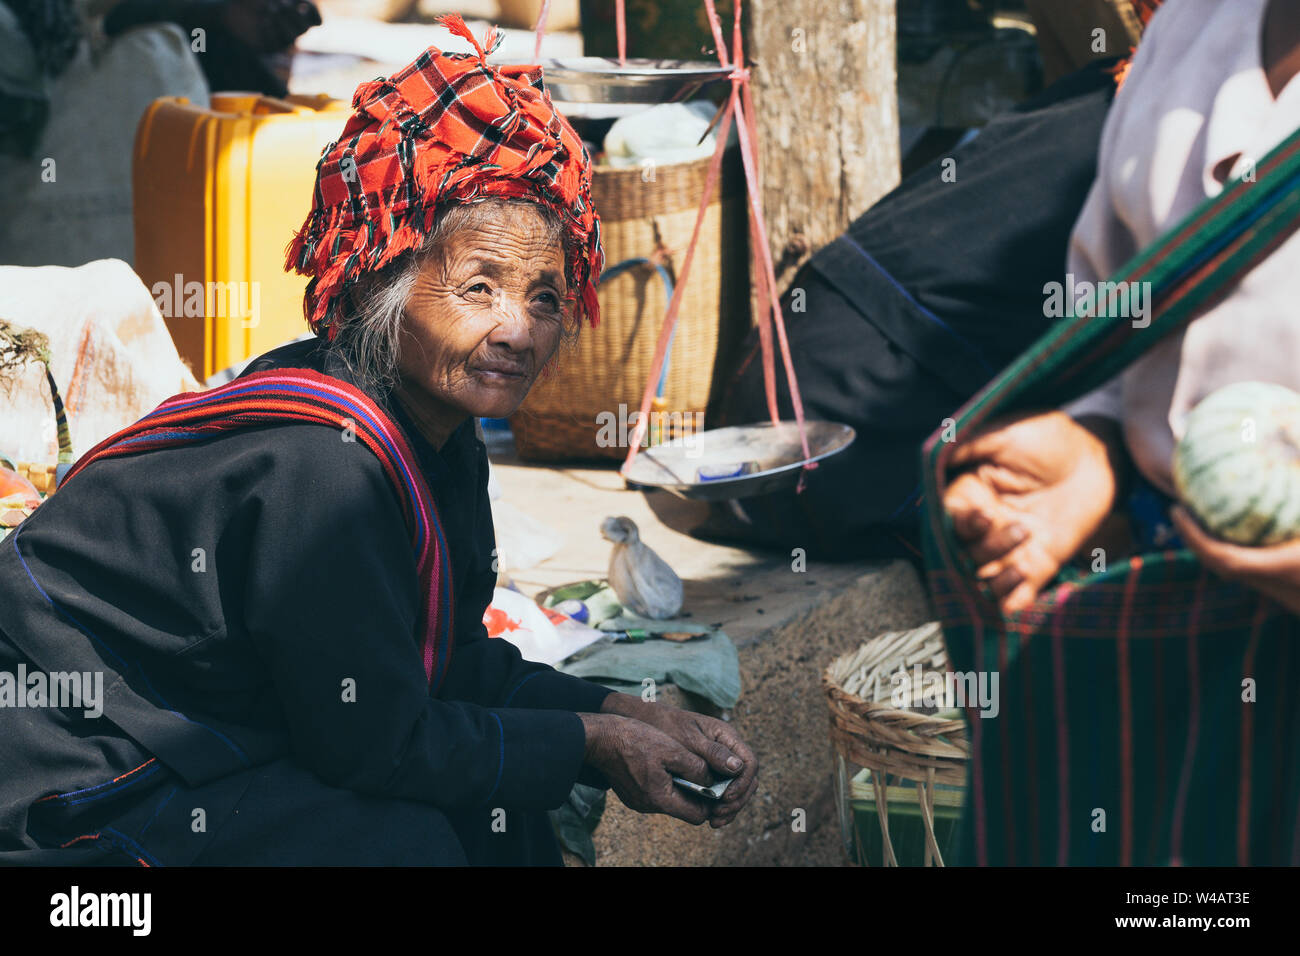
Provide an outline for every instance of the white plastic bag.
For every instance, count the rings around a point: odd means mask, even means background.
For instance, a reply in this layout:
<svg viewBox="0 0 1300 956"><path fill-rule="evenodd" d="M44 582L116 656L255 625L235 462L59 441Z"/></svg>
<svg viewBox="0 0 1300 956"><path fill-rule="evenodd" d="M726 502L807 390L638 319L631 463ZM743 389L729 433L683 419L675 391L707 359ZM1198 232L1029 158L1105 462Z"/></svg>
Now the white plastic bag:
<svg viewBox="0 0 1300 956"><path fill-rule="evenodd" d="M551 665L557 664L583 648L608 636L602 632L578 623L557 612L545 610L519 592L503 588L496 588L491 603L485 612L484 623L491 639L504 639L515 645L525 660Z"/></svg>
<svg viewBox="0 0 1300 956"><path fill-rule="evenodd" d="M0 316L13 325L36 329L49 337L51 368L67 414L74 454L80 456L103 439L150 412L165 398L201 387L182 360L147 288L125 262L107 258L77 268L0 266ZM32 361L3 397L5 412L0 417L0 450L15 460L54 463L58 453L55 417L43 366Z"/></svg>

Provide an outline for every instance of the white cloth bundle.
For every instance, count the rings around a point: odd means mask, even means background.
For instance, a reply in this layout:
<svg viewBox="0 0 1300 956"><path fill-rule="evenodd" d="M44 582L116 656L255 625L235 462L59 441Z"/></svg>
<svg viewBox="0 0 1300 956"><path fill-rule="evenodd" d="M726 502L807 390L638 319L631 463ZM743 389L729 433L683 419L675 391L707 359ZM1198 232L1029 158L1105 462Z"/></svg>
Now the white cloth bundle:
<svg viewBox="0 0 1300 956"><path fill-rule="evenodd" d="M36 329L49 337L52 372L63 399L75 455L82 455L98 442L152 410L165 398L201 387L178 354L168 330L148 290L128 265L120 260L106 258L77 268L0 266L0 318L15 326ZM44 368L34 361L0 395L0 451L16 460L53 464L58 453L55 417Z"/></svg>

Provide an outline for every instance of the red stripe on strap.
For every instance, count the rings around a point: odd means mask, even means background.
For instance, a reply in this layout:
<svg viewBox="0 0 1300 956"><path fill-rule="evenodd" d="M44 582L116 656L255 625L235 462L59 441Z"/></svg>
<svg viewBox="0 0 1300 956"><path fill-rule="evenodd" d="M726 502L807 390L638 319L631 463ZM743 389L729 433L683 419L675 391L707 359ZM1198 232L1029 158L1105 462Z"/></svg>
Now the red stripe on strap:
<svg viewBox="0 0 1300 956"><path fill-rule="evenodd" d="M977 866L988 866L987 811L984 787L983 761L978 757L982 753L983 721L972 709L968 702L967 712L972 734L971 759L973 811L975 824L976 852ZM982 619L975 617L973 633L975 656L975 667L977 674L984 669L984 629Z"/></svg>
<svg viewBox="0 0 1300 956"><path fill-rule="evenodd" d="M1182 851L1186 809L1199 734L1199 709L1200 703L1199 670L1196 639L1193 635L1197 634L1203 593L1206 586L1206 574L1202 571L1197 580L1187 642L1188 694L1188 727L1186 744L1171 824L1170 866L1183 866Z"/></svg>
<svg viewBox="0 0 1300 956"><path fill-rule="evenodd" d="M1116 645L1118 668L1120 719L1121 828L1121 866L1132 866L1134 783L1133 745L1132 734L1131 668L1129 637L1130 617L1134 595L1140 575L1142 560L1140 556L1132 558L1126 581Z"/></svg>
<svg viewBox="0 0 1300 956"><path fill-rule="evenodd" d="M1065 597L1069 588L1058 588L1054 596L1054 610L1052 620L1053 672L1054 679L1057 744L1058 822L1058 865L1064 866L1068 864L1070 835L1069 820L1069 791L1070 781L1069 762L1068 721L1066 711L1066 688L1064 650Z"/></svg>
<svg viewBox="0 0 1300 956"><path fill-rule="evenodd" d="M1155 752L1154 774L1156 799L1154 805L1159 808L1165 806L1166 777L1166 755L1167 747L1165 730L1164 675L1163 654L1165 645L1163 639L1157 639L1150 642L1154 665L1153 686L1153 700L1154 704L1153 725L1156 745ZM1155 826L1150 826L1150 839L1145 863L1152 863L1156 858L1160 829Z"/></svg>
<svg viewBox="0 0 1300 956"><path fill-rule="evenodd" d="M1032 772L1027 775L1029 816L1030 820L1030 865L1041 865L1040 826L1038 775ZM1035 760L1037 755L1037 745L1034 719L1025 719L1026 739L1030 761ZM1027 717L1034 714L1032 688L1034 681L1027 676L1021 682L1024 689L1024 713ZM1029 671L1024 666L1031 636L1030 632L1026 631L1021 634L1020 651L1020 659L1022 663L1022 671L1028 675Z"/></svg>
<svg viewBox="0 0 1300 956"><path fill-rule="evenodd" d="M1269 792L1278 796L1273 800L1269 824L1271 834L1284 834L1283 814L1286 808L1288 791L1293 789L1289 749L1293 736L1291 726L1300 727L1294 707L1278 705L1272 709L1276 717L1271 738L1273 742L1271 765L1272 771L1272 786ZM1278 687L1292 688L1296 682L1293 676L1295 653L1294 642L1284 639L1278 648L1282 663L1269 674ZM1300 865L1300 826L1293 833L1293 845L1289 865ZM1278 846L1273 857L1264 862L1282 864L1286 858L1285 850Z"/></svg>
<svg viewBox="0 0 1300 956"><path fill-rule="evenodd" d="M1241 724L1241 759L1239 782L1237 832L1237 861L1239 866L1250 866L1249 838L1251 811L1253 756L1253 722L1255 701L1247 702L1243 700ZM1252 622L1251 634L1243 664L1243 673L1248 676L1252 675L1266 611L1266 601L1259 601Z"/></svg>
<svg viewBox="0 0 1300 956"><path fill-rule="evenodd" d="M1019 775L1013 771L1010 758L1011 753L1009 720L1003 718L999 723L999 735L1001 739L1001 801L1004 819L1004 849L1006 856L1003 864L1015 865L1019 863L1017 832L1018 817L1015 804L1016 793L1015 780ZM1005 678L1009 670L1007 644L1009 636L1006 630L1001 630L997 637L999 673Z"/></svg>

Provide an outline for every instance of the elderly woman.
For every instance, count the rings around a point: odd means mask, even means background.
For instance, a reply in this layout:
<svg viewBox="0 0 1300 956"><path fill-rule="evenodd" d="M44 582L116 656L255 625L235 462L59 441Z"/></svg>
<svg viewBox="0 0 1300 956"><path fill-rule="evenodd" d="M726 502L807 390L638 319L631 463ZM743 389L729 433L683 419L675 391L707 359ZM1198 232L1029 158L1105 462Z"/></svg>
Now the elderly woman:
<svg viewBox="0 0 1300 956"><path fill-rule="evenodd" d="M0 557L0 672L83 672L103 674L102 716L71 707L0 707L0 861L37 863L252 864L558 863L561 859L544 810L561 805L576 780L612 787L631 808L719 827L730 822L752 795L758 765L728 724L625 696L523 660L512 644L488 639L481 621L496 581L486 456L472 419L513 413L567 335L598 314L593 286L603 263L586 150L544 92L539 69L490 66L476 41L477 56L427 52L402 72L359 88L348 127L320 161L313 211L289 251L290 264L311 277L305 308L318 337L262 355L233 383L203 394L178 396L83 457L56 494L6 541ZM701 783L736 777L722 801L708 804L671 782L674 774ZM474 41L458 16L447 25Z"/></svg>

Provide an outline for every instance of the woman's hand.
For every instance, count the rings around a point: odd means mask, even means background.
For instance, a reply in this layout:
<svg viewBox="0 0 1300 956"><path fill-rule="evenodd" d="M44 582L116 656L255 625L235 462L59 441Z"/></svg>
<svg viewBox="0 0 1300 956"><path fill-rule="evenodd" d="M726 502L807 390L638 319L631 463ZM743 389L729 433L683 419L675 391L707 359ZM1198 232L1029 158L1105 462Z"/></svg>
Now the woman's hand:
<svg viewBox="0 0 1300 956"><path fill-rule="evenodd" d="M1223 578L1240 582L1262 593L1295 614L1300 614L1300 539L1268 547L1244 547L1225 542L1209 535L1183 506L1173 506L1171 516L1184 542L1197 555L1208 570Z"/></svg>
<svg viewBox="0 0 1300 956"><path fill-rule="evenodd" d="M977 566L976 577L990 587L1005 614L1024 610L1103 524L1119 497L1118 479L1122 450L1117 427L1100 419L1087 428L1060 411L1023 415L992 424L955 448L950 465L965 470L949 484L942 503L954 520L955 535L965 543Z"/></svg>
<svg viewBox="0 0 1300 956"><path fill-rule="evenodd" d="M698 826L710 817L704 800L693 796L672 782L673 775L704 785L711 783L708 763L663 732L641 721L612 714L579 714L586 732L586 762L601 772L624 804L634 811L664 813Z"/></svg>
<svg viewBox="0 0 1300 956"><path fill-rule="evenodd" d="M756 788L758 761L751 749L744 743L731 725L720 720L660 703L651 703L631 695L615 693L606 697L601 712L617 714L647 723L666 734L706 762L717 777L734 777L720 801L707 803L711 828L720 828L731 822L752 796Z"/></svg>

